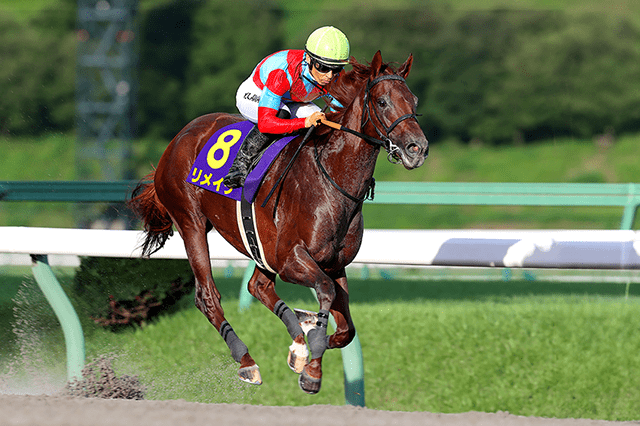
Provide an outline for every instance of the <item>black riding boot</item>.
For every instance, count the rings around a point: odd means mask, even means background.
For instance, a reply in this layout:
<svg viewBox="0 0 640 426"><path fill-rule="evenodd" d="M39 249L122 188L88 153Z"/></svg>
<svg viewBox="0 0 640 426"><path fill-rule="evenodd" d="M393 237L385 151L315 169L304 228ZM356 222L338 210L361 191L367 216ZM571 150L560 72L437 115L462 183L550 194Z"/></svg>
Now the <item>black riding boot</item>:
<svg viewBox="0 0 640 426"><path fill-rule="evenodd" d="M268 134L264 134L259 131L256 124L251 130L243 142L235 159L228 173L223 180L223 184L230 188L237 188L243 186L250 167L260 152L272 142L273 136Z"/></svg>
<svg viewBox="0 0 640 426"><path fill-rule="evenodd" d="M250 167L261 151L274 141L277 135L267 134L261 133L258 129L256 124L251 130L243 142L237 155L229 171L223 180L223 184L230 188L237 188L243 186ZM289 119L291 115L287 110L281 108L275 116L282 119Z"/></svg>

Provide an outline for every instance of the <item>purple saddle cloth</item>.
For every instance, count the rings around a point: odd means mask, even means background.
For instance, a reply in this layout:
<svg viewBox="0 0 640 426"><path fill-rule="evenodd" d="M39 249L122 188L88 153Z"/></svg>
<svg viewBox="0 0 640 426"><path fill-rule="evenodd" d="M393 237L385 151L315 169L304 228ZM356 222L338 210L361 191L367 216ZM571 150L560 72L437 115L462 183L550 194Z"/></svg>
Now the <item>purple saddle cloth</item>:
<svg viewBox="0 0 640 426"><path fill-rule="evenodd" d="M239 150L241 144L255 124L249 121L243 121L226 126L218 130L207 142L197 157L186 180L189 183L240 202L242 195L242 188L231 189L225 186L222 182L229 170ZM245 198L248 202L252 203L266 173L274 160L285 146L298 135L283 137L271 144L264 152L255 168L250 172L245 181Z"/></svg>

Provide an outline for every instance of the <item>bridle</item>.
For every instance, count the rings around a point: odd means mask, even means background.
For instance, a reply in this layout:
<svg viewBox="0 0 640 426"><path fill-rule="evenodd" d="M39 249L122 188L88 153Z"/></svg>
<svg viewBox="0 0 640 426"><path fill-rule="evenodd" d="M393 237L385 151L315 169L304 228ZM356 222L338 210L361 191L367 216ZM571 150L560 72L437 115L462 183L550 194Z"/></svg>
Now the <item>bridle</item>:
<svg viewBox="0 0 640 426"><path fill-rule="evenodd" d="M357 136L372 144L382 146L387 152L389 161L397 163L401 160L398 154L399 148L390 138L390 134L398 124L405 120L413 118L417 121L417 117L422 114L411 113L403 115L398 118L390 125L386 126L379 114L375 106L371 107L371 98L370 94L372 87L383 81L390 80L395 80L400 81L406 84L405 79L399 75L392 74L379 76L367 82L363 103L363 107L360 132L341 126L339 130L347 132ZM363 133L364 127L370 121L379 137L379 139L370 136ZM371 112L372 111L378 122L383 129L384 133L373 123Z"/></svg>
<svg viewBox="0 0 640 426"><path fill-rule="evenodd" d="M363 109L361 121L360 131L356 131L335 123L331 127L354 135L374 145L382 146L387 152L387 157L389 161L398 164L401 160L398 154L400 148L390 139L390 134L402 121L413 118L417 123L417 118L420 114L413 113L405 114L396 119L390 126L386 126L380 116L376 108L371 106L371 98L370 93L372 88L377 84L383 81L392 80L400 81L406 84L406 80L401 76L394 74L388 74L379 76L368 81L365 90L363 101ZM365 195L361 198L355 197L349 194L332 179L320 161L317 144L314 144L314 157L319 168L323 174L335 188L345 196L354 202L361 203L368 199L373 199L374 193L375 180L372 177ZM282 174L273 186L262 205L264 207L288 172L295 159L307 141L311 133L315 127L311 126ZM371 123L379 137L379 139L363 133L365 125L369 122ZM371 110L384 131L384 134L373 122L371 114ZM278 203L276 199L276 207Z"/></svg>

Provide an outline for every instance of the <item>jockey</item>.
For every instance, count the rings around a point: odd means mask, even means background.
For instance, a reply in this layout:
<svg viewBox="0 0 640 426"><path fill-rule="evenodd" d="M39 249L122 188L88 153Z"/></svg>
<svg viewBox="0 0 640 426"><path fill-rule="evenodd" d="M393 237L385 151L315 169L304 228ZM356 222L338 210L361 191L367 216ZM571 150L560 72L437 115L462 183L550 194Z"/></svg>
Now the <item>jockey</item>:
<svg viewBox="0 0 640 426"><path fill-rule="evenodd" d="M325 118L324 113L312 101L324 96L330 105L342 107L337 101L326 92L325 86L337 76L348 62L350 50L348 39L341 31L331 26L316 29L308 38L304 50L286 50L277 52L265 58L256 66L249 78L240 85L236 97L237 108L244 118L256 124L244 141L233 164L223 181L228 188L236 188L243 185L250 167L260 152L276 139L278 135L294 132L317 125L320 120Z"/></svg>

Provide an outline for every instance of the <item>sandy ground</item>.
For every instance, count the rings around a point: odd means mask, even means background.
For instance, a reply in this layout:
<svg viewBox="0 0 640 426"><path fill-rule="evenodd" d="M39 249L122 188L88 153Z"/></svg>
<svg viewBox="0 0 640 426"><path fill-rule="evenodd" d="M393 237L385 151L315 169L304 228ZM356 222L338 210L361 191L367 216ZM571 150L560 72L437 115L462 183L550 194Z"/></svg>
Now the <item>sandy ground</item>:
<svg viewBox="0 0 640 426"><path fill-rule="evenodd" d="M0 395L0 426L110 426L122 424L138 424L148 426L155 426L191 424L210 424L218 426L235 425L259 425L278 426L300 424L326 424L331 426L354 425L415 425L448 426L488 425L495 426L537 426L638 425L640 422L615 422L575 419L551 419L515 416L508 413L495 414L472 412L457 414L437 414L425 412L400 412L380 411L357 407L316 405L305 407L280 407L226 404L205 404L174 400L169 401L125 400L23 395Z"/></svg>

